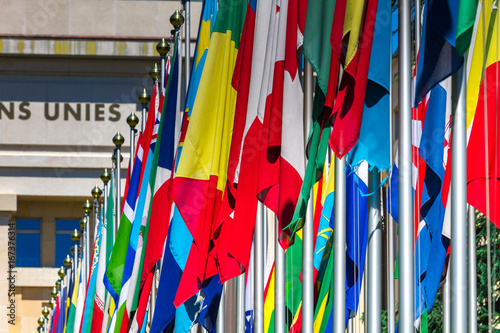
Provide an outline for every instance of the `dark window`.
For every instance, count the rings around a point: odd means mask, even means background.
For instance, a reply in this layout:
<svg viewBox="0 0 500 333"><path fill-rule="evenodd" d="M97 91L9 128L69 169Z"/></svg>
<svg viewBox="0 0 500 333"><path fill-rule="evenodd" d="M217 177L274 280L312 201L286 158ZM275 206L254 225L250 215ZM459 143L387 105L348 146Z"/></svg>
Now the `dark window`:
<svg viewBox="0 0 500 333"><path fill-rule="evenodd" d="M16 229L17 233L16 238L16 267L41 267L41 241L40 226L41 224L40 219L17 219L16 224Z"/></svg>
<svg viewBox="0 0 500 333"><path fill-rule="evenodd" d="M63 265L64 260L69 253L71 257L70 249L74 244L71 238L71 235L75 229L79 230L79 220L67 220L57 219L56 222L56 232L55 239L56 243L55 250L55 266L58 267Z"/></svg>

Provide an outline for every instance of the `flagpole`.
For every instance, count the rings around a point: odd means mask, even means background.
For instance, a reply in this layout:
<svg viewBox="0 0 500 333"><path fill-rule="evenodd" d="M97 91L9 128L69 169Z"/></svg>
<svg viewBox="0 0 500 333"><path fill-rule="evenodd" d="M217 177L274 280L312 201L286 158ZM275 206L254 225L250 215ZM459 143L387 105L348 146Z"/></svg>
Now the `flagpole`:
<svg viewBox="0 0 500 333"><path fill-rule="evenodd" d="M160 54L161 58L161 90L163 95L165 95L166 89L166 54L169 52L170 48L169 44L166 42L165 38L162 38L160 42L156 45L156 49L159 54Z"/></svg>
<svg viewBox="0 0 500 333"><path fill-rule="evenodd" d="M238 276L235 280L236 286L236 333L245 333L245 274L243 273Z"/></svg>
<svg viewBox="0 0 500 333"><path fill-rule="evenodd" d="M394 252L395 254L394 243L395 239L394 234L394 228L393 219L388 208L387 221L388 236L387 249L387 263L388 261L387 270L387 277L388 284L387 288L388 306L388 313L387 317L388 325L388 332L395 332L395 290L394 271L395 273L394 264ZM390 75L391 81L389 87L390 92L389 97L389 127L390 143L389 141L390 149L390 154L391 167L394 163L393 158L393 104L392 100L393 94L393 66L392 37L390 43L391 56L389 60L390 62ZM390 188L388 184L387 198L389 195ZM392 201L388 205L392 206Z"/></svg>
<svg viewBox="0 0 500 333"><path fill-rule="evenodd" d="M147 94L147 92L145 88L144 88L143 92L138 96L138 100L139 102L142 106L142 114L141 129L141 133L144 133L145 126L147 113L147 105L150 101L151 100L151 96Z"/></svg>
<svg viewBox="0 0 500 333"><path fill-rule="evenodd" d="M415 10L415 59L417 59L417 56L419 51L421 36L421 15L420 4L421 4L420 0L414 0Z"/></svg>
<svg viewBox="0 0 500 333"><path fill-rule="evenodd" d="M121 163L122 159L121 152L121 147L124 142L124 138L119 131L113 138L113 143L116 147L116 199L115 222L115 237L118 230L121 216L121 210L122 212L121 205Z"/></svg>
<svg viewBox="0 0 500 333"><path fill-rule="evenodd" d="M86 200L84 204L83 203L83 208L85 215L86 220L85 227L85 236L86 234L85 241L85 270L84 281L85 289L87 289L87 282L88 274L90 270L90 258L89 260L90 252L90 213L92 210L92 205L91 205L89 200Z"/></svg>
<svg viewBox="0 0 500 333"><path fill-rule="evenodd" d="M412 148L411 109L411 55L410 38L411 34L410 23L410 0L399 0L399 7L399 166L399 199L399 242L400 246L399 277L400 302L399 315L399 331L403 333L413 332L414 314L414 286L413 279L414 275L413 258L413 231L412 208Z"/></svg>
<svg viewBox="0 0 500 333"><path fill-rule="evenodd" d="M380 212L379 207L380 203L379 178L378 168L374 167L369 173L368 184L368 192L372 194L368 198L368 243L367 260L368 266L366 284L368 293L367 302L367 333L381 332L382 287L382 232L380 226Z"/></svg>
<svg viewBox="0 0 500 333"><path fill-rule="evenodd" d="M132 112L127 118L127 124L129 125L130 129L130 144L129 173L129 181L131 180L134 160L135 152L135 131L136 133L135 127L138 123L140 119L136 116L135 112Z"/></svg>
<svg viewBox="0 0 500 333"><path fill-rule="evenodd" d="M185 57L184 61L185 65L185 81L186 97L189 84L190 76L190 0L182 0L184 8L185 24L184 26L185 30Z"/></svg>
<svg viewBox="0 0 500 333"><path fill-rule="evenodd" d="M286 325L285 294L285 253L283 249L279 243L277 237L279 234L279 222L275 214L275 237L274 241L275 249L275 307L275 322L274 333L285 333L286 329Z"/></svg>
<svg viewBox="0 0 500 333"><path fill-rule="evenodd" d="M103 183L103 205L102 203L103 209L103 220L104 220L106 224L106 228L108 227L107 214L107 210L108 190L108 182L110 181L111 177L107 169L106 167L100 177Z"/></svg>
<svg viewBox="0 0 500 333"><path fill-rule="evenodd" d="M264 255L263 232L263 218L264 210L262 202L258 202L255 227L254 232L254 241L255 251L254 264L255 268L254 283L254 333L264 333Z"/></svg>
<svg viewBox="0 0 500 333"><path fill-rule="evenodd" d="M333 305L333 333L344 333L346 328L345 324L346 300L346 255L345 251L346 237L346 173L345 175L346 162L345 155L342 159L335 157L335 185L334 200L335 204L334 209L334 257L333 298L335 301Z"/></svg>
<svg viewBox="0 0 500 333"><path fill-rule="evenodd" d="M216 333L225 333L225 303L226 285L224 284L222 288L222 291L220 300L218 313L216 323Z"/></svg>
<svg viewBox="0 0 500 333"><path fill-rule="evenodd" d="M469 205L468 208L468 235L467 233L468 241L468 317L468 333L477 333L477 287L476 256L476 211L473 206Z"/></svg>
<svg viewBox="0 0 500 333"><path fill-rule="evenodd" d="M74 247L73 260L75 269L74 270L74 280L75 282L77 277L78 263L78 243L80 239L80 235L77 229L74 229L73 234L72 232L71 239L72 239L74 243Z"/></svg>
<svg viewBox="0 0 500 333"><path fill-rule="evenodd" d="M450 306L450 279L449 281L450 274L449 270L448 270L443 288L443 333L451 333L451 328L450 317L451 313Z"/></svg>
<svg viewBox="0 0 500 333"><path fill-rule="evenodd" d="M452 133L451 176L451 253L450 261L451 269L450 273L451 291L451 332L456 333L467 332L468 324L468 316L465 315L468 309L467 302L468 293L467 288L467 252L466 248L467 240L467 228L466 224L467 218L466 151L466 79L464 65L458 73L454 74L453 89L454 94L457 98L456 108L453 117Z"/></svg>

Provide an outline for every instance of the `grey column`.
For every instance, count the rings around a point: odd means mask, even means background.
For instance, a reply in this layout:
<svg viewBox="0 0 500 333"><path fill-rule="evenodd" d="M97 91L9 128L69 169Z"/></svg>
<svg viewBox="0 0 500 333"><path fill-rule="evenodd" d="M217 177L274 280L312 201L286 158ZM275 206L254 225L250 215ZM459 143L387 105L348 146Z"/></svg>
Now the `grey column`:
<svg viewBox="0 0 500 333"><path fill-rule="evenodd" d="M468 282L468 333L477 333L477 296L476 255L476 212L475 208L469 205L468 210Z"/></svg>
<svg viewBox="0 0 500 333"><path fill-rule="evenodd" d="M345 157L339 160L336 156L335 161L335 188L334 199L335 203L334 212L334 245L333 243L334 257L333 296L335 301L333 305L333 333L344 333L346 328L345 323L346 301L346 255L345 251L346 237L346 175L345 173L346 161Z"/></svg>
<svg viewBox="0 0 500 333"><path fill-rule="evenodd" d="M373 168L369 173L368 186L368 192L373 194L368 197L368 244L367 261L368 267L366 280L367 294L368 292L367 303L367 325L368 333L376 333L381 332L381 318L382 296L382 233L380 225L380 190L378 189L379 183L379 174L377 168Z"/></svg>
<svg viewBox="0 0 500 333"><path fill-rule="evenodd" d="M411 55L410 4L410 0L399 0L399 7L399 128L399 232L399 242L400 246L399 259L399 293L400 297L399 308L399 333L413 333L414 311L414 298L413 231L412 208L412 150L411 109Z"/></svg>
<svg viewBox="0 0 500 333"><path fill-rule="evenodd" d="M467 231L467 201L466 172L466 80L464 66L458 73L454 74L455 78L453 88L453 92L458 92L458 98L456 107L453 117L452 131L451 178L451 251L450 257L451 307L451 332L456 333L467 332L468 325L467 306Z"/></svg>

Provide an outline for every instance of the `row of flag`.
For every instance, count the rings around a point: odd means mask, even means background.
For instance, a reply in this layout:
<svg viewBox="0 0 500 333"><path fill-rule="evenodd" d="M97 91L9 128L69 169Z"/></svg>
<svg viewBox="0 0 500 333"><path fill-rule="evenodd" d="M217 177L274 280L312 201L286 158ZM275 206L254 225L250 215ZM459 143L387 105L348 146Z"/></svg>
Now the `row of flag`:
<svg viewBox="0 0 500 333"><path fill-rule="evenodd" d="M75 262L76 274L72 274L67 286L59 295L52 319L51 332L144 332L149 322L149 332L187 332L197 323L210 332L214 330L224 283L245 273L246 299L246 330L253 333L253 238L256 219L264 218L267 227L278 223L277 234L269 231L268 248L278 241L285 252L285 283L286 331L302 331L302 227L306 222L314 224L314 332L332 331L333 282L334 182L336 171L345 174L347 210L346 261L346 324L358 311L367 245L367 205L369 172L391 176L374 190L388 187L388 212L398 221L398 161L392 166L391 135L391 69L393 63L391 45L391 5L389 1L355 0L249 0L204 0L200 20L198 38L185 103L181 106L180 33L175 34L173 49L167 61L165 94L156 81L143 133L139 137L133 167L129 172L121 213L113 211L117 193L112 193L96 227L89 276L82 276L81 259ZM499 227L500 169L496 159L500 150L498 131L498 21L496 0L427 0L424 5L422 37L414 70L412 120L415 279L415 325L426 331L424 318L432 310L440 283L445 274L450 242L450 186L452 125L452 74L462 69L468 73L467 88L468 161L467 176L468 202ZM265 332L274 332L275 271L273 249L266 253L264 320ZM312 115L304 114L302 73L307 60L316 74ZM346 156L347 170L335 170L333 160ZM312 222L305 219L309 201L313 206ZM113 230L114 213L120 215L119 229Z"/></svg>

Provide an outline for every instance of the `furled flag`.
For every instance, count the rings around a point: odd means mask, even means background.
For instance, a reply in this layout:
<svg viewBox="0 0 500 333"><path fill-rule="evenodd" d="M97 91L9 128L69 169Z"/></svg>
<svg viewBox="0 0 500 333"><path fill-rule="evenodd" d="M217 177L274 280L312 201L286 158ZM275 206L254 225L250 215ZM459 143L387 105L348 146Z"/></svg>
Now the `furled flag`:
<svg viewBox="0 0 500 333"><path fill-rule="evenodd" d="M111 296L115 299L115 303L117 303L122 285L123 274L127 249L129 241L132 224L135 214L136 203L140 185L140 181L142 177L143 160L147 159L152 132L154 124L155 112L154 113L157 91L156 86L153 92L152 103L151 103L145 130L145 135L142 137L141 144L138 148L137 155L135 160L129 189L126 198L116 237L116 241L113 247L104 279L105 285Z"/></svg>
<svg viewBox="0 0 500 333"><path fill-rule="evenodd" d="M132 305L131 311L137 308L130 332L138 332L142 324L151 290L156 263L161 257L171 213L171 202L167 196L171 172L174 164L175 128L178 101L179 75L178 36L174 45L172 65L167 88L157 135L157 143L155 147L149 184L148 195L151 199L146 204L148 209L144 211L136 256L136 265L140 267L137 272L142 278L137 281L132 281L131 288L134 292L132 297L137 306ZM146 215L149 210L149 216Z"/></svg>
<svg viewBox="0 0 500 333"><path fill-rule="evenodd" d="M85 299L85 287L83 281L85 278L83 275L83 270L80 268L78 283L78 289L76 301L76 305L73 326L73 332L80 332L84 305ZM83 253L81 261L80 266L85 262L86 258L85 253Z"/></svg>
<svg viewBox="0 0 500 333"><path fill-rule="evenodd" d="M446 255L450 242L449 236L443 227L445 222L445 209L447 205L450 182L450 170L449 166L450 156L451 110L451 77L433 87L416 111L421 113L413 121L421 124L417 130L421 136L417 146L419 155L413 165L424 171L418 173L415 197L415 206L419 201L420 213L418 231L415 247L416 276L415 281L416 304L415 309L415 319L419 318L426 309L430 312L433 306L445 264Z"/></svg>
<svg viewBox="0 0 500 333"><path fill-rule="evenodd" d="M154 103L154 116L155 122L152 131L149 144L145 143L146 147L149 151L142 169L141 182L134 212L134 218L132 223L126 255L119 300L117 305L115 321L112 321L110 329L114 329L115 333L126 331L128 329L130 318L130 312L133 308L135 299L134 297L135 289L141 263L141 256L137 254L142 248L142 237L144 233L144 228L149 211L151 194L150 184L150 180L158 131L159 130L160 112L163 101L163 94L159 98L158 94ZM158 82L154 85L158 87Z"/></svg>
<svg viewBox="0 0 500 333"><path fill-rule="evenodd" d="M60 293L59 302L58 307L59 305L59 313L57 319L57 326L54 332L57 333L64 333L65 329L66 317L66 296L67 298L66 291L66 287L62 286Z"/></svg>
<svg viewBox="0 0 500 333"><path fill-rule="evenodd" d="M228 158L234 119L234 110L236 99L236 92L230 85L238 50L246 3L241 0L234 2L222 0L219 5L219 14L216 20L204 68L186 133L183 148L176 171L172 193L173 199L193 237L193 242L175 300L175 305L179 306L198 292L204 280L217 273L215 259L209 255L212 235L226 183Z"/></svg>
<svg viewBox="0 0 500 333"><path fill-rule="evenodd" d="M80 279L81 263L81 259L79 259L75 264L75 266L77 270L76 279L74 283L73 290L71 298L70 306L68 312L67 319L66 330L68 333L74 331L75 315L77 304L78 295Z"/></svg>
<svg viewBox="0 0 500 333"><path fill-rule="evenodd" d="M56 304L55 308L53 312L52 320L52 324L50 329L51 331L51 333L56 333L58 329L59 319L60 310L61 306L60 297L62 295L58 295L56 298Z"/></svg>
<svg viewBox="0 0 500 333"><path fill-rule="evenodd" d="M93 241L94 246L90 270L90 275L89 282L87 288L87 293L85 298L85 302L84 311L82 322L81 333L87 333L91 332L92 319L93 311L97 279L98 268L101 254L102 226L102 215L100 220L96 221L96 228L97 232L95 233L94 242Z"/></svg>
<svg viewBox="0 0 500 333"><path fill-rule="evenodd" d="M227 184L217 222L215 235L217 247L212 249L212 255L218 259L219 276L223 282L238 275L247 270L253 236L257 207L257 181L258 153L260 146L262 123L258 116L258 107L261 84L264 73L264 67L270 18L273 6L270 2L252 0L248 4L244 26L234 73L232 80L232 85L238 93L236 102L233 132L229 157ZM231 237L236 233L239 237Z"/></svg>
<svg viewBox="0 0 500 333"><path fill-rule="evenodd" d="M279 222L279 234L278 239L281 246L285 249L293 242L291 230L285 228L290 224L299 195L305 171L304 149L303 104L302 89L298 72L297 47L301 45L298 33L299 29L299 4L297 0L273 2L272 17L268 39L268 44L264 70L265 75L262 82L261 95L259 99L258 113L263 125L262 132L258 174L258 199L276 214Z"/></svg>
<svg viewBox="0 0 500 333"><path fill-rule="evenodd" d="M329 120L332 108L325 108L325 97L328 90L330 67L330 63L332 52L332 48L329 42L335 6L335 1L327 0L320 1L308 1L307 6L307 15L305 20L304 43L304 55L316 72L317 74L317 83L314 98L312 120L306 149L307 155L307 164L304 179L299 197L292 221L289 226L290 231L292 234L303 225L308 201L314 184L319 181L322 173L331 130L331 126Z"/></svg>
<svg viewBox="0 0 500 333"><path fill-rule="evenodd" d="M477 0L429 0L424 9L422 37L419 54L415 93L415 98L414 105L417 106L431 88L458 70L463 63L465 50L466 52L471 40L475 17Z"/></svg>
<svg viewBox="0 0 500 333"><path fill-rule="evenodd" d="M326 105L332 108L332 115L330 120L332 124L332 131L330 139L330 145L337 156L341 159L356 143L360 133L371 52L377 7L377 0L365 0L361 1L351 0L341 0L336 2L331 39L333 53L331 66L338 67L339 61L344 67L344 72L334 104L334 93L337 88L336 77L330 79L327 96ZM338 75L336 71L331 71L331 75Z"/></svg>
<svg viewBox="0 0 500 333"><path fill-rule="evenodd" d="M348 156L348 163L354 167L358 166L362 161L368 162L371 170L374 166L380 171L390 170L391 166L390 137L390 97L389 93L391 81L390 72L391 74L392 59L390 47L391 29L391 19L390 21L391 5L389 1L379 1L378 3L370 61L362 121L359 137L356 144L352 149Z"/></svg>
<svg viewBox="0 0 500 333"><path fill-rule="evenodd" d="M467 201L482 213L498 227L500 227L500 217L499 213L500 201L500 164L497 159L500 154L500 139L499 130L500 120L498 104L498 98L500 91L498 74L500 65L498 56L499 42L499 17L495 2L489 19L487 45L484 75L479 90L477 106L470 134L467 150Z"/></svg>

